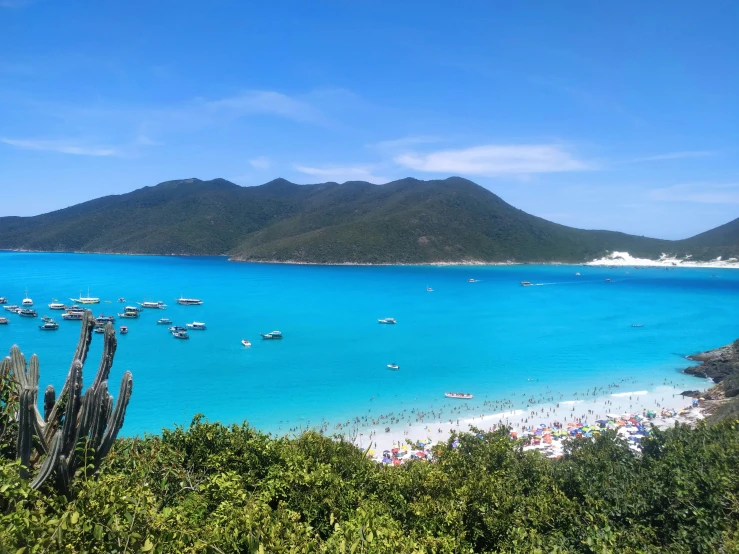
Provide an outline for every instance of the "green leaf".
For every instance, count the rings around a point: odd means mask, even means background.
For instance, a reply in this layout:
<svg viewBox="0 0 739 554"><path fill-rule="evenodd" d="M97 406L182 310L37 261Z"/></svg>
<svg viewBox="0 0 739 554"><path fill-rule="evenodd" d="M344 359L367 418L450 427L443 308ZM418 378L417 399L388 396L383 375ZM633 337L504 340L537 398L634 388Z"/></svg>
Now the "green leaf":
<svg viewBox="0 0 739 554"><path fill-rule="evenodd" d="M148 537L144 544L141 548L141 552L147 552L151 551L154 547L153 542L152 544Z"/></svg>
<svg viewBox="0 0 739 554"><path fill-rule="evenodd" d="M79 513L76 511L71 514L70 519L71 524L73 524L73 525L77 523L79 519Z"/></svg>

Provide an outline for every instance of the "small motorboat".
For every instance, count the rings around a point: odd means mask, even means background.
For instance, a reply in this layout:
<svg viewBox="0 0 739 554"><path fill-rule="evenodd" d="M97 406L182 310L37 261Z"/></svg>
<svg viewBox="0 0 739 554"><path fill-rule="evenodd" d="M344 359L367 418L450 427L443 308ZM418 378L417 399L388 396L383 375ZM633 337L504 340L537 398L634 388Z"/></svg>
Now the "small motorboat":
<svg viewBox="0 0 739 554"><path fill-rule="evenodd" d="M576 272L575 275L576 276L580 276L581 274L580 272Z"/></svg>
<svg viewBox="0 0 739 554"><path fill-rule="evenodd" d="M462 399L472 399L473 395L469 393L458 393L448 392L444 394L447 398Z"/></svg>
<svg viewBox="0 0 739 554"><path fill-rule="evenodd" d="M383 324L396 324L396 320L393 318L385 318L383 319L378 319L378 323Z"/></svg>
<svg viewBox="0 0 739 554"><path fill-rule="evenodd" d="M141 302L137 303L143 308L154 309L166 309L167 305L160 301L155 302L151 301L144 301L146 302Z"/></svg>
<svg viewBox="0 0 739 554"><path fill-rule="evenodd" d="M101 314L100 316L99 316L95 319L96 323L100 324L104 324L110 322L110 323L114 323L115 321L115 317L113 316L106 316Z"/></svg>
<svg viewBox="0 0 739 554"><path fill-rule="evenodd" d="M0 304L7 304L7 298L3 297L0 297Z"/></svg>
<svg viewBox="0 0 739 554"><path fill-rule="evenodd" d="M605 281L607 283L608 283L612 282L610 278L606 278Z"/></svg>
<svg viewBox="0 0 739 554"><path fill-rule="evenodd" d="M157 322L157 324L162 325L171 325L172 323L171 319L167 318L160 318Z"/></svg>
<svg viewBox="0 0 739 554"><path fill-rule="evenodd" d="M426 292L433 292L433 288L429 287L427 287L426 290Z"/></svg>
<svg viewBox="0 0 739 554"><path fill-rule="evenodd" d="M188 331L178 331L173 333L172 332L173 337L177 339L182 339L186 340L190 338L187 332Z"/></svg>
<svg viewBox="0 0 739 554"><path fill-rule="evenodd" d="M391 364L387 364L387 368L391 370L395 371L399 370L399 365L395 363L389 363Z"/></svg>
<svg viewBox="0 0 739 554"><path fill-rule="evenodd" d="M245 339L241 340L242 345L246 347L250 347L251 346L251 342L248 340Z"/></svg>
<svg viewBox="0 0 739 554"><path fill-rule="evenodd" d="M105 326L98 325L97 324L93 330L94 333L100 334L104 334L105 332Z"/></svg>
<svg viewBox="0 0 739 554"><path fill-rule="evenodd" d="M279 331L273 331L270 333L264 334L260 334L264 340L271 340L282 339L283 337L282 333Z"/></svg>
<svg viewBox="0 0 739 554"><path fill-rule="evenodd" d="M479 282L479 280L471 278L466 282L471 283L475 283Z"/></svg>
<svg viewBox="0 0 739 554"><path fill-rule="evenodd" d="M0 317L0 325L6 325L9 323L9 319L4 317Z"/></svg>
<svg viewBox="0 0 739 554"><path fill-rule="evenodd" d="M39 327L40 330L45 331L49 331L58 330L59 326L60 325L52 320L49 321L45 321L42 326L41 324Z"/></svg>
<svg viewBox="0 0 739 554"><path fill-rule="evenodd" d="M122 297L121 297L119 298L118 298L117 302L122 303L126 303L126 299Z"/></svg>
<svg viewBox="0 0 739 554"><path fill-rule="evenodd" d="M177 299L177 303L181 305L202 305L202 300L198 299L191 298L187 298L179 297L181 298Z"/></svg>
<svg viewBox="0 0 739 554"><path fill-rule="evenodd" d="M83 316L83 313L79 312L69 312L62 314L62 316L61 316L63 320L82 320Z"/></svg>
<svg viewBox="0 0 739 554"><path fill-rule="evenodd" d="M121 335L127 334L128 332L128 327L126 326L121 326L119 330Z"/></svg>
<svg viewBox="0 0 739 554"><path fill-rule="evenodd" d="M194 323L190 323L186 324L186 327L190 330L206 330L206 324L202 322L192 322Z"/></svg>
<svg viewBox="0 0 739 554"><path fill-rule="evenodd" d="M53 302L49 304L48 303L48 308L52 310L66 310L67 306L62 303L57 302Z"/></svg>
<svg viewBox="0 0 739 554"><path fill-rule="evenodd" d="M635 323L630 325L632 326L630 327L639 328L645 326L642 324Z"/></svg>
<svg viewBox="0 0 739 554"><path fill-rule="evenodd" d="M520 285L525 287L528 286L532 286L532 283L528 281L524 281L520 282Z"/></svg>
<svg viewBox="0 0 739 554"><path fill-rule="evenodd" d="M26 317L38 317L38 315L36 311L32 309L21 309L17 312L19 316Z"/></svg>
<svg viewBox="0 0 739 554"><path fill-rule="evenodd" d="M6 311L15 312L20 309L20 306L16 305L6 305L4 306L3 306Z"/></svg>
<svg viewBox="0 0 739 554"><path fill-rule="evenodd" d="M172 333L183 332L187 332L187 328L182 326L173 326L168 328L168 330Z"/></svg>

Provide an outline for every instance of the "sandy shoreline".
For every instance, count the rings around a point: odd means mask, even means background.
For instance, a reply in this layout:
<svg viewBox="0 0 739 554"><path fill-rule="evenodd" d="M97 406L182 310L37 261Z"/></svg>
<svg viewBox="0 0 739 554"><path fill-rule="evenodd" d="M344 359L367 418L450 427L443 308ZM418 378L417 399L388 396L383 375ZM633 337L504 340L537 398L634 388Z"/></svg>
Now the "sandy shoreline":
<svg viewBox="0 0 739 554"><path fill-rule="evenodd" d="M360 428L351 439L359 448L375 450L375 457L381 457L382 452L406 444L409 439L414 445L420 441L431 445L447 441L452 432L470 432L475 428L488 432L500 426L507 426L519 434L542 424L549 426L557 420L565 425L571 422L587 422L594 424L597 419L607 418L608 414L640 414L653 409L658 415L651 423L661 428L673 426L676 420L689 424L703 417L700 409L693 409L681 416L665 418L659 416L663 409L679 411L691 406L692 398L680 396L682 390L669 385L660 385L650 390L633 390L623 391L616 389L609 394L578 395L574 398L533 404L523 409L512 409L463 417L458 412L463 410L465 401L460 400L460 410L456 413L442 413L432 421L415 422L403 420ZM705 390L711 386L711 380L696 380L695 390Z"/></svg>
<svg viewBox="0 0 739 554"><path fill-rule="evenodd" d="M664 254L657 260L631 257L628 252L614 252L603 258L582 262L524 262L512 261L496 262L477 260L443 261L431 262L397 263L375 263L343 262L327 263L290 260L244 260L224 254L155 254L110 252L61 251L29 250L25 249L0 249L1 252L61 254L92 254L99 255L163 257L200 257L227 258L229 262L263 264L326 266L390 267L394 266L409 267L487 267L533 265L558 266L630 267L645 267L726 268L739 269L739 260L732 258L728 260L696 261L674 258Z"/></svg>

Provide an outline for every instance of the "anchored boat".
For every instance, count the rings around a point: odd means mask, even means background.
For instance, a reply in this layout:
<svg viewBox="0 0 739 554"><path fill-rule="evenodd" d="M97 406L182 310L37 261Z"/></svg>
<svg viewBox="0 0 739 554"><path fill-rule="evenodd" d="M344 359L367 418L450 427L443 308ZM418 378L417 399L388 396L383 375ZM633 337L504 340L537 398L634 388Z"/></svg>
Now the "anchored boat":
<svg viewBox="0 0 739 554"><path fill-rule="evenodd" d="M473 395L469 393L458 393L448 392L444 394L447 398L462 399L472 399Z"/></svg>
<svg viewBox="0 0 739 554"><path fill-rule="evenodd" d="M282 333L279 331L273 331L273 332L265 334L261 334L262 338L265 340L271 340L282 339L283 337Z"/></svg>
<svg viewBox="0 0 739 554"><path fill-rule="evenodd" d="M191 298L184 298L181 296L177 301L178 304L185 305L201 305L203 300Z"/></svg>
<svg viewBox="0 0 739 554"><path fill-rule="evenodd" d="M59 326L60 325L52 320L50 321L45 321L42 326L41 324L38 329L45 331L49 331L58 330Z"/></svg>
<svg viewBox="0 0 739 554"><path fill-rule="evenodd" d="M391 364L387 364L388 369L395 371L399 370L399 365L395 363L389 363Z"/></svg>
<svg viewBox="0 0 739 554"><path fill-rule="evenodd" d="M73 302L87 305L94 304L100 304L100 298L90 296L90 290L88 287L88 295L83 297L80 290L80 298L70 298Z"/></svg>
<svg viewBox="0 0 739 554"><path fill-rule="evenodd" d="M143 308L154 309L166 309L166 304L160 301L155 302L151 301L147 301L143 302L139 302L138 304Z"/></svg>
<svg viewBox="0 0 739 554"><path fill-rule="evenodd" d="M393 318L385 318L383 319L378 319L378 323L383 324L396 324L396 320Z"/></svg>
<svg viewBox="0 0 739 554"><path fill-rule="evenodd" d="M206 330L206 324L202 322L192 322L194 323L190 323L186 324L186 327L190 330Z"/></svg>

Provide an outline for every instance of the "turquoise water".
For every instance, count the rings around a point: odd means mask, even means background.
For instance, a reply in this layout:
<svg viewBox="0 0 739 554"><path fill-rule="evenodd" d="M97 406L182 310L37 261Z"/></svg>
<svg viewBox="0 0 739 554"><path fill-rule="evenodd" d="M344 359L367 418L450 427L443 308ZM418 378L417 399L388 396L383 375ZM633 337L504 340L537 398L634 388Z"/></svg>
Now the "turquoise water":
<svg viewBox="0 0 739 554"><path fill-rule="evenodd" d="M116 395L121 373L128 368L134 374L134 390L123 430L126 435L154 432L176 423L188 423L196 412L226 423L246 421L264 430L278 432L356 417L414 408L421 410L448 405L444 391L473 392L477 400L513 398L517 406L547 390L567 395L629 378L628 390L650 389L666 381L689 385L695 380L679 373L688 363L682 356L728 343L739 336L739 271L715 269L617 269L565 266L449 267L329 267L231 263L222 258L195 258L19 253L0 253L0 295L19 305L26 287L40 315L53 315L61 324L58 332L39 332L40 321L0 312L12 322L0 328L0 353L17 343L26 355L38 353L41 364L41 385L62 386L79 332L79 322L61 321L60 314L45 308L54 298L67 303L81 291L114 302L94 307L94 314L121 312L118 296L134 301L161 300L169 305L166 311L146 310L139 320L117 320L131 331L120 338L111 380ZM197 320L208 324L208 331L192 331L190 341L175 340L156 320L165 315L180 325ZM84 376L89 383L96 369L102 342L97 334ZM181 307L174 302L181 295L203 299L203 306ZM282 330L284 341L261 341L259 333ZM398 325L378 325L377 318L396 317ZM389 362L398 362L401 371L386 370ZM249 350L239 343L245 337L254 344ZM520 287L523 279L543 286Z"/></svg>

